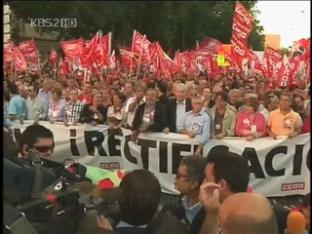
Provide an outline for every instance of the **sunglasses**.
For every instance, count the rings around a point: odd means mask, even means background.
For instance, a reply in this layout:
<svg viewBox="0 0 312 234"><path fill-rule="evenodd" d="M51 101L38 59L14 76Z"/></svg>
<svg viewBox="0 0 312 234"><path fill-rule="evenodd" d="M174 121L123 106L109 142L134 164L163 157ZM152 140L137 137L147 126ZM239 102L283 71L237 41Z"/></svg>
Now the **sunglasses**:
<svg viewBox="0 0 312 234"><path fill-rule="evenodd" d="M50 146L34 146L32 147L41 153L45 153L50 150L51 150L52 153L54 149L54 145Z"/></svg>

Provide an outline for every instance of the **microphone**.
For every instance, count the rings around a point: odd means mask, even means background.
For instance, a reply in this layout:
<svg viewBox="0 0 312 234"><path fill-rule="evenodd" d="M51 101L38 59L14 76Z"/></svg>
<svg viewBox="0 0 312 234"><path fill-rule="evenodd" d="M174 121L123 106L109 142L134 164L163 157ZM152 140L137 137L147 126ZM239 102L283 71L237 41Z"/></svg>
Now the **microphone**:
<svg viewBox="0 0 312 234"><path fill-rule="evenodd" d="M305 234L305 219L303 214L297 209L292 209L287 218L287 230L285 234Z"/></svg>

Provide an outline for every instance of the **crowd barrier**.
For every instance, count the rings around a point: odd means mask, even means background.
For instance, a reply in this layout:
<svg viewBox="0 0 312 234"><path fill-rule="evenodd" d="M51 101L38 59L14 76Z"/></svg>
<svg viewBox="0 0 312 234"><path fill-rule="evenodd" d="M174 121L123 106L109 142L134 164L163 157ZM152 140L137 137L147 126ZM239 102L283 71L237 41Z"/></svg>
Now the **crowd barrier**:
<svg viewBox="0 0 312 234"><path fill-rule="evenodd" d="M45 122L40 122L40 124L48 128L54 133L55 145L53 160L61 162L67 159L72 159L82 164L97 166L106 169L122 169L126 170L140 169L144 168L149 170L155 174L159 180L162 187L162 191L168 193L176 193L174 186L175 175L180 161L182 157L192 155L197 144L195 139L191 139L184 135L172 133L167 134L161 133L150 133L140 135L137 144L133 143L130 139L131 135L131 131L126 129L110 129L105 125L100 125L94 126L86 124L67 127L60 123L52 124ZM254 140L250 142L238 137L227 137L221 140L212 139L204 146L203 155L207 156L211 150L228 150L239 154L246 158L248 161L251 172L250 177L250 185L254 191L268 197L307 194L310 190L310 133L300 135L296 137L289 139L285 137L279 137L275 140L270 137L266 137ZM22 131L33 122L27 121L22 125L15 122L13 126L15 139L18 139Z"/></svg>

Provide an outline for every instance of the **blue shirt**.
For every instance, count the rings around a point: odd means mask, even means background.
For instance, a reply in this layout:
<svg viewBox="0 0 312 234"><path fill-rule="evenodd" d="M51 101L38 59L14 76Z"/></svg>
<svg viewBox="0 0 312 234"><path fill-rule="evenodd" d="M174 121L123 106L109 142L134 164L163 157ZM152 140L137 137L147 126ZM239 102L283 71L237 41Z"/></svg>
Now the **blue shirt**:
<svg viewBox="0 0 312 234"><path fill-rule="evenodd" d="M8 103L4 103L4 107L3 111L4 109L4 114L3 118L4 122L3 121L4 126L10 128L12 125L11 121L7 118L9 118L8 113Z"/></svg>
<svg viewBox="0 0 312 234"><path fill-rule="evenodd" d="M195 114L194 114L192 110L185 113L182 118L179 119L177 126L177 131L180 131L184 129L190 131L192 131L196 136L196 138L200 144L205 144L208 140L210 136L210 119L207 113L206 113L203 108L199 113Z"/></svg>
<svg viewBox="0 0 312 234"><path fill-rule="evenodd" d="M49 104L50 100L52 95L50 91L48 92L46 92L42 89L40 89L38 93L36 103L34 108L37 113L38 116L39 114L39 118L42 119L46 120L48 116Z"/></svg>
<svg viewBox="0 0 312 234"><path fill-rule="evenodd" d="M185 215L188 221L191 223L193 222L193 220L195 217L200 211L202 207L201 203L199 202L195 204L191 207L188 206L187 202L187 198L185 195L181 200L185 211Z"/></svg>
<svg viewBox="0 0 312 234"><path fill-rule="evenodd" d="M26 117L26 113L27 111L26 106L26 102L24 98L19 95L15 95L10 101L8 110L8 114L11 115L15 115L17 119L21 117L22 116Z"/></svg>

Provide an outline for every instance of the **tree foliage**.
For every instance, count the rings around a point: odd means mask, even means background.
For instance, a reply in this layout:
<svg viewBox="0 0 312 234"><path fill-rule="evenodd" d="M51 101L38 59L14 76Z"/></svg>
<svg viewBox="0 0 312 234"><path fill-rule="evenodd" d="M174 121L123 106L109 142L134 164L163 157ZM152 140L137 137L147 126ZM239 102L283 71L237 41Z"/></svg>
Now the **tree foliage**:
<svg viewBox="0 0 312 234"><path fill-rule="evenodd" d="M130 45L132 38L133 28L144 34L152 41L158 40L164 49L171 48L175 50L179 49L182 50L194 48L196 42L207 36L215 38L224 43L230 43L232 28L232 22L235 5L235 1L189 1L185 2L169 1L106 1L104 2L80 1L61 2L57 1L29 1L25 2L13 1L9 3L16 16L29 23L29 17L36 18L77 18L77 28L41 28L40 30L46 31L53 30L60 33L60 39L70 39L82 37L88 39L98 30L100 29L105 33L109 31L113 31L114 42L123 45ZM249 46L255 50L262 50L264 42L263 27L259 25L259 21L255 19L254 26L249 38ZM257 1L242 1L246 8L250 10L255 17L257 13L253 9Z"/></svg>

